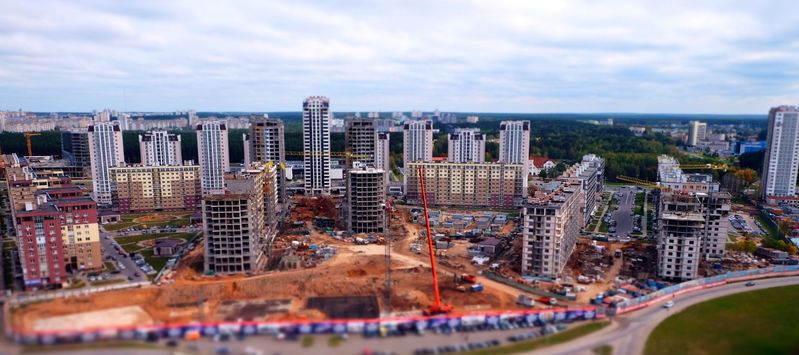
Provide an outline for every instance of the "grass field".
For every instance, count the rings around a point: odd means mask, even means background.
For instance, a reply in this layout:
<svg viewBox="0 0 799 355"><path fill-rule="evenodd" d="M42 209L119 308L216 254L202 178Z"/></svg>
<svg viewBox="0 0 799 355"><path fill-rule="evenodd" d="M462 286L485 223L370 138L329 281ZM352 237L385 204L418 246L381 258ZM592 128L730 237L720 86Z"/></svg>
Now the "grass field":
<svg viewBox="0 0 799 355"><path fill-rule="evenodd" d="M756 215L755 220L759 222L767 232L767 237L774 239L779 239L779 232L773 223L762 215ZM755 225L751 227L756 227Z"/></svg>
<svg viewBox="0 0 799 355"><path fill-rule="evenodd" d="M606 327L610 323L605 320L600 322L593 322L576 326L567 330L530 341L521 342L510 345L464 353L464 354L475 355L511 354L527 352L554 345L566 342L575 339Z"/></svg>
<svg viewBox="0 0 799 355"><path fill-rule="evenodd" d="M164 239L164 238L189 240L195 233L152 233L150 234L144 234L132 236L120 237L115 238L118 244L123 245L130 244L134 244L141 241L155 239Z"/></svg>
<svg viewBox="0 0 799 355"><path fill-rule="evenodd" d="M148 215L149 214L135 214L122 216L120 222L113 224L106 224L102 227L108 231L117 231L132 227L179 227L189 224L191 214L168 212L164 214L172 216L172 219L166 221L150 222L143 223L134 221L136 218Z"/></svg>
<svg viewBox="0 0 799 355"><path fill-rule="evenodd" d="M720 298L694 305L667 319L656 328L647 341L645 351L645 355L676 354L799 354L799 328L796 323L799 318L799 307L796 302L799 298L799 286L786 286L743 293Z"/></svg>

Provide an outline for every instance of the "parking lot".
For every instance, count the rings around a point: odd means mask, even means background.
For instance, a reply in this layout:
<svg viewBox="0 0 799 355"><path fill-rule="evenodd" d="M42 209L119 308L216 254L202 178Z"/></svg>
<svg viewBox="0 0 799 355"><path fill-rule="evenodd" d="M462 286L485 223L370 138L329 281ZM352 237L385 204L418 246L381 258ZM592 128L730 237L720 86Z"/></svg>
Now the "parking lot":
<svg viewBox="0 0 799 355"><path fill-rule="evenodd" d="M621 187L616 191L612 192L613 196L610 205L615 209L606 213L603 217L603 222L607 224L607 230L608 236L623 239L627 239L635 232L640 231L641 225L641 217L634 214L636 193L640 192L640 189L636 187L626 187Z"/></svg>

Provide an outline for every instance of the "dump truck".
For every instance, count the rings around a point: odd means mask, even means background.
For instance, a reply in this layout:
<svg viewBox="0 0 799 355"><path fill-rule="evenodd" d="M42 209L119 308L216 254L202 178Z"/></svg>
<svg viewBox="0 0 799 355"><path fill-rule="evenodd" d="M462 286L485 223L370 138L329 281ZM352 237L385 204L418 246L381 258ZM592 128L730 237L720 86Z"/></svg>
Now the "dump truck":
<svg viewBox="0 0 799 355"><path fill-rule="evenodd" d="M537 299L537 301L543 304L552 305L557 305L557 299L553 297L541 297Z"/></svg>
<svg viewBox="0 0 799 355"><path fill-rule="evenodd" d="M461 280L461 281L472 284L476 283L477 280L475 275L467 274L462 274L460 278Z"/></svg>
<svg viewBox="0 0 799 355"><path fill-rule="evenodd" d="M520 294L517 299L517 304L519 304L528 307L532 307L535 305L535 301L533 298L523 294Z"/></svg>

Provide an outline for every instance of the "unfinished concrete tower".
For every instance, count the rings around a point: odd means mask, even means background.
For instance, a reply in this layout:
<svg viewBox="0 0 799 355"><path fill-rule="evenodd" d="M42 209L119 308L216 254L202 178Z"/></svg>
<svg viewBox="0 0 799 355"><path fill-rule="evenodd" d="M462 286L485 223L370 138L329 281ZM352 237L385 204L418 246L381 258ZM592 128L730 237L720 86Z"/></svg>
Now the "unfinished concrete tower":
<svg viewBox="0 0 799 355"><path fill-rule="evenodd" d="M382 233L384 230L384 210L386 194L385 179L385 171L360 162L354 162L353 166L348 175L347 198L346 214L347 228L353 233Z"/></svg>

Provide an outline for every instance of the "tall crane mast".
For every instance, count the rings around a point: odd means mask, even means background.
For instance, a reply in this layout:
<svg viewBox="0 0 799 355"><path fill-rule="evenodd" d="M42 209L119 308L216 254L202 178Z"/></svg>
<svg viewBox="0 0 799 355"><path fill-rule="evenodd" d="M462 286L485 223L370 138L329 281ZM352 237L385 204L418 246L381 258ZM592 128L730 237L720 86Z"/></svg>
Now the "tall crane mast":
<svg viewBox="0 0 799 355"><path fill-rule="evenodd" d="M434 301L435 303L427 308L424 313L428 315L446 314L452 312L453 308L450 304L442 304L440 294L435 257L435 253L432 240L433 238L430 227L424 179L423 169L420 165L418 170L423 203L423 208L425 220L431 267L433 280L434 294Z"/></svg>
<svg viewBox="0 0 799 355"><path fill-rule="evenodd" d="M24 135L26 140L27 150L28 156L32 156L32 148L31 137L38 136L42 135L40 133L30 132L24 132Z"/></svg>

